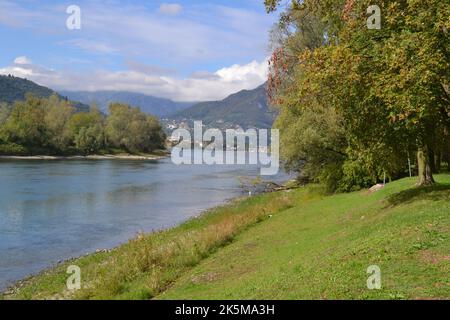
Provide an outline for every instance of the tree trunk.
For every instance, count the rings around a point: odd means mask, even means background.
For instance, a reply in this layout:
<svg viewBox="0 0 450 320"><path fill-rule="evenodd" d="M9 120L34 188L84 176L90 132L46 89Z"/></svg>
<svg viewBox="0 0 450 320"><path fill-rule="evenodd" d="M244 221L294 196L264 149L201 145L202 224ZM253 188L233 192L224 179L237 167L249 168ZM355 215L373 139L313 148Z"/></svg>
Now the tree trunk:
<svg viewBox="0 0 450 320"><path fill-rule="evenodd" d="M417 184L419 186L427 186L431 185L435 183L433 176L432 171L430 164L431 163L427 146L426 145L418 148L417 158L418 164L418 168L419 180Z"/></svg>
<svg viewBox="0 0 450 320"><path fill-rule="evenodd" d="M447 155L447 170L450 174L450 150Z"/></svg>
<svg viewBox="0 0 450 320"><path fill-rule="evenodd" d="M428 150L427 154L428 153L429 164L432 175L433 174L437 173L435 163L435 153L433 149L428 147L427 150Z"/></svg>
<svg viewBox="0 0 450 320"><path fill-rule="evenodd" d="M444 161L447 162L447 170L450 174L450 147L447 147L444 153Z"/></svg>
<svg viewBox="0 0 450 320"><path fill-rule="evenodd" d="M436 173L440 173L441 171L442 156L442 152L440 150L436 152L435 159L435 165Z"/></svg>

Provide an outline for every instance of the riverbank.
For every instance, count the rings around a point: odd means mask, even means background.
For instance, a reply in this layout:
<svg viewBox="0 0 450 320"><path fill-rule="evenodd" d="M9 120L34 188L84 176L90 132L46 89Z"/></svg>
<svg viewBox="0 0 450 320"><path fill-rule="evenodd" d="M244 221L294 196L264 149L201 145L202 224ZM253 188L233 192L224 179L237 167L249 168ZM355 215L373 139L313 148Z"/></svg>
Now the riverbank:
<svg viewBox="0 0 450 320"><path fill-rule="evenodd" d="M290 206L290 200L286 198L280 199L277 194L273 193L251 198L245 198L232 200L226 205L209 210L200 216L171 229L146 235L141 234L126 244L110 250L99 250L95 253L63 262L55 267L17 283L14 287L7 290L3 298L8 299L79 299L96 298L105 299L118 295L123 299L148 299L159 293L183 273L222 247L230 243L235 236L250 226L254 224L269 218L268 210L273 214L284 210ZM65 280L66 270L69 265L78 265L82 270L86 291L70 292L66 290ZM123 286L130 286L133 282L133 289L129 292L122 292Z"/></svg>
<svg viewBox="0 0 450 320"><path fill-rule="evenodd" d="M156 155L153 154L145 155L118 154L116 155L99 155L77 156L48 156L44 155L28 156L0 156L0 160L159 160L168 157L168 155L164 155L160 154Z"/></svg>
<svg viewBox="0 0 450 320"><path fill-rule="evenodd" d="M148 235L141 235L128 243L110 251L103 251L63 263L50 270L22 282L2 298L7 299L278 299L450 299L450 257L448 252L450 237L450 175L438 175L436 186L418 189L414 187L415 179L405 179L388 184L383 190L372 193L365 191L324 197L316 186L270 193L242 199L212 210L173 229ZM70 264L80 266L83 290L71 292L66 289L67 268ZM367 267L378 265L382 272L382 290L367 289Z"/></svg>

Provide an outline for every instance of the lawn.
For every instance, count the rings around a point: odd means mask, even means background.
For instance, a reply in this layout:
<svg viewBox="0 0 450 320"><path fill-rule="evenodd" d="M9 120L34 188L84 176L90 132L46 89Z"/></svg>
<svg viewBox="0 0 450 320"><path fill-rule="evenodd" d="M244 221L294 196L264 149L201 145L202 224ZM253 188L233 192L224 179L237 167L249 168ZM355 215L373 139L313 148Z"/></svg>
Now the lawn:
<svg viewBox="0 0 450 320"><path fill-rule="evenodd" d="M415 179L406 179L387 185L385 189L370 195L367 191L324 197L316 195L309 189L293 191L290 196L296 201L295 206L237 236L233 243L205 260L175 282L173 286L156 298L163 299L450 299L450 175L442 175L437 178L440 185L420 190L414 187ZM381 267L382 290L367 290L367 268L373 265Z"/></svg>

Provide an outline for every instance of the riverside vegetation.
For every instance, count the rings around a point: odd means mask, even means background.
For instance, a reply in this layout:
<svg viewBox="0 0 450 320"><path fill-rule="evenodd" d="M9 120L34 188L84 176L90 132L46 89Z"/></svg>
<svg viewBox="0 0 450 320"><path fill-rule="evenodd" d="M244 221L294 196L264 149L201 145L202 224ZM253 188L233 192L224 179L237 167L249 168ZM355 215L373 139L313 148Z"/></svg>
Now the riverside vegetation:
<svg viewBox="0 0 450 320"><path fill-rule="evenodd" d="M13 155L17 156L36 155L85 155L126 152L135 154L140 153L149 153L155 150L164 148L165 134L157 118L143 113L137 108L133 108L124 104L114 103L109 106L109 115L104 115L94 106L87 112L77 112L70 101L65 100L53 95L48 98L36 97L29 93L24 100L9 104L4 103L0 105L0 155Z"/></svg>
<svg viewBox="0 0 450 320"><path fill-rule="evenodd" d="M272 34L274 52L271 61L269 88L272 104L279 106L280 114L275 125L280 131L280 150L289 168L302 174L306 180L327 184L329 191L350 191L373 185L384 178L397 179L409 175L408 160L415 166L419 185L434 184L433 174L440 172L442 163L446 162L450 170L450 7L447 0L406 0L402 1L382 0L376 2L381 11L381 29L367 29L367 8L374 4L372 0L293 0L287 7L282 0L264 0L269 12L286 7Z"/></svg>
<svg viewBox="0 0 450 320"><path fill-rule="evenodd" d="M450 174L436 175L437 185L421 188L415 187L413 178L395 181L376 193L364 191L329 196L323 195L323 187L315 185L242 199L225 206L214 209L173 229L148 235L140 235L126 244L110 251L101 252L69 261L23 282L1 298L6 299L291 299L450 299L450 228ZM67 268L70 264L81 267L82 288L79 292L66 290ZM382 290L367 289L367 267L378 264L382 272Z"/></svg>

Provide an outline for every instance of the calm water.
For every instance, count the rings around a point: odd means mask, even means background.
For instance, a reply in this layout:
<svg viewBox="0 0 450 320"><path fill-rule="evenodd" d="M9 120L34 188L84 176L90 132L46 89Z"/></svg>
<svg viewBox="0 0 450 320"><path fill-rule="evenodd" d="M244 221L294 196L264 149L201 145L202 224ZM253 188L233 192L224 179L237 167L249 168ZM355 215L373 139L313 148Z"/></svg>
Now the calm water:
<svg viewBox="0 0 450 320"><path fill-rule="evenodd" d="M13 282L48 267L61 260L82 255L96 250L114 247L134 237L138 231L149 232L153 230L169 227L191 218L207 208L215 206L242 193L239 177L256 177L260 171L255 167L243 166L174 166L169 159L159 161L83 161L0 161L0 290ZM275 179L282 180L288 178L282 174Z"/></svg>

